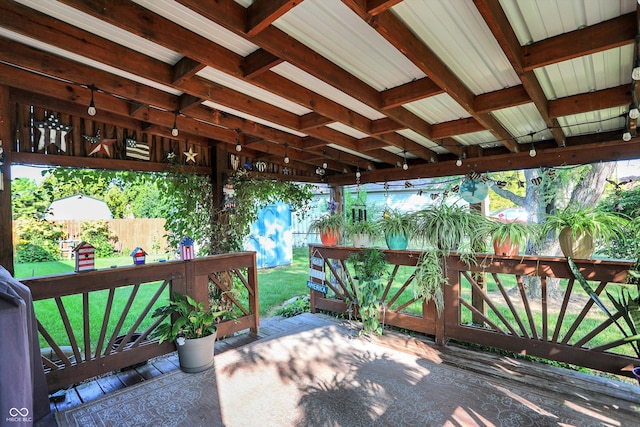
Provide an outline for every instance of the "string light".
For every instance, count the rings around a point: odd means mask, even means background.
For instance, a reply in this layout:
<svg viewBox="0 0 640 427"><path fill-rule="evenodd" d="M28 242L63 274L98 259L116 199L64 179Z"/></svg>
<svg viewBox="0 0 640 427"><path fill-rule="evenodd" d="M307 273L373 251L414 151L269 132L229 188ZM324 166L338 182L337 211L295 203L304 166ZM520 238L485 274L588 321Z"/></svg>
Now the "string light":
<svg viewBox="0 0 640 427"><path fill-rule="evenodd" d="M638 119L640 116L640 111L637 106L635 102L634 102L630 105L629 109L629 113L628 114L630 119Z"/></svg>
<svg viewBox="0 0 640 427"><path fill-rule="evenodd" d="M91 91L91 98L89 106L87 110L87 113L91 116L95 116L97 111L95 106L94 99L94 92L97 88L92 84L88 87Z"/></svg>
<svg viewBox="0 0 640 427"><path fill-rule="evenodd" d="M328 164L326 160L326 153L323 149L323 160L322 167L323 169L327 169L328 168Z"/></svg>
<svg viewBox="0 0 640 427"><path fill-rule="evenodd" d="M242 149L240 133L240 130L237 130L236 148L235 146L235 148L237 152L240 152Z"/></svg>
<svg viewBox="0 0 640 427"><path fill-rule="evenodd" d="M533 140L534 134L535 133L532 133L530 134L531 138L531 147L529 151L529 154L531 158L535 157L537 153L536 152Z"/></svg>
<svg viewBox="0 0 640 427"><path fill-rule="evenodd" d="M405 151L404 149L403 154L404 159L402 167L404 171L408 170L408 166L406 158L406 149Z"/></svg>
<svg viewBox="0 0 640 427"><path fill-rule="evenodd" d="M171 131L171 135L175 137L176 137L179 135L179 131L177 127L177 119L178 113L176 110L174 117L174 122L173 127Z"/></svg>
<svg viewBox="0 0 640 427"><path fill-rule="evenodd" d="M287 152L288 144L285 144L285 154L284 159L283 159L285 164L289 164L290 160L288 155Z"/></svg>

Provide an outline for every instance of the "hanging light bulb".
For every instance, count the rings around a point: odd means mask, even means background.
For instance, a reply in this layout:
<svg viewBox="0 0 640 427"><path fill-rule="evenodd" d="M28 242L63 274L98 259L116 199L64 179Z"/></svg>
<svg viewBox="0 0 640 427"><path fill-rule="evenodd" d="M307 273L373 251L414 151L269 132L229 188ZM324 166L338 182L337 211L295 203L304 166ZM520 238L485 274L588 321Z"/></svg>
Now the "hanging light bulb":
<svg viewBox="0 0 640 427"><path fill-rule="evenodd" d="M88 87L91 91L91 99L87 112L90 116L95 116L97 111L95 107L94 98L94 91L96 88L93 84Z"/></svg>
<svg viewBox="0 0 640 427"><path fill-rule="evenodd" d="M176 137L180 134L179 133L177 126L177 120L178 112L175 112L173 128L172 127L171 134L172 136Z"/></svg>
<svg viewBox="0 0 640 427"><path fill-rule="evenodd" d="M627 118L625 125L625 130L622 137L623 141L625 141L626 142L631 140L632 136L630 130L629 118L628 120Z"/></svg>
<svg viewBox="0 0 640 427"><path fill-rule="evenodd" d="M461 157L459 157L456 162L456 166L458 167L462 166L463 162Z"/></svg>
<svg viewBox="0 0 640 427"><path fill-rule="evenodd" d="M283 159L285 164L288 164L290 161L289 157L287 153L287 150L288 146L289 145L285 144L285 154L284 159Z"/></svg>
<svg viewBox="0 0 640 427"><path fill-rule="evenodd" d="M408 170L408 166L406 158L406 149L403 153L404 158L402 167L404 171Z"/></svg>
<svg viewBox="0 0 640 427"><path fill-rule="evenodd" d="M632 78L635 82L636 81L640 80L640 59L636 59L635 65L632 71Z"/></svg>
<svg viewBox="0 0 640 427"><path fill-rule="evenodd" d="M323 160L322 167L323 169L327 169L328 168L328 164L325 157L326 155L324 149L323 151Z"/></svg>
<svg viewBox="0 0 640 427"><path fill-rule="evenodd" d="M358 169L355 175L357 179L358 177L358 180L361 176L361 173Z"/></svg>
<svg viewBox="0 0 640 427"><path fill-rule="evenodd" d="M530 158L531 157L535 157L537 153L535 149L533 142L529 151Z"/></svg>
<svg viewBox="0 0 640 427"><path fill-rule="evenodd" d="M240 133L239 129L237 132L236 145L236 147L235 148L237 152L240 152L242 149Z"/></svg>
<svg viewBox="0 0 640 427"><path fill-rule="evenodd" d="M638 119L640 116L640 111L637 106L635 102L630 105L629 113L628 114L630 119Z"/></svg>

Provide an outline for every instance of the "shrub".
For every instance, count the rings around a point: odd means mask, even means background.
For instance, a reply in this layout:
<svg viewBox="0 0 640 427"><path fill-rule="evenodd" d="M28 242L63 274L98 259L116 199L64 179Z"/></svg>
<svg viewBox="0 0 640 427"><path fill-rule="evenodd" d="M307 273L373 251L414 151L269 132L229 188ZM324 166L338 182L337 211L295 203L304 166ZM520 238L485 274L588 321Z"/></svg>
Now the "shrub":
<svg viewBox="0 0 640 427"><path fill-rule="evenodd" d="M59 241L65 237L64 232L61 227L48 221L32 218L18 220L16 227L17 240L16 251L16 263L25 263L58 260L60 254L59 245Z"/></svg>
<svg viewBox="0 0 640 427"><path fill-rule="evenodd" d="M305 297L300 297L293 301L283 306L276 309L274 314L288 318L289 317L293 317L306 312L310 312L310 300L308 296L303 296Z"/></svg>
<svg viewBox="0 0 640 427"><path fill-rule="evenodd" d="M109 230L108 223L105 221L95 220L97 221L86 221L82 223L81 239L91 244L95 249L95 255L98 257L108 257L113 255L114 249L111 240L115 238L115 235Z"/></svg>

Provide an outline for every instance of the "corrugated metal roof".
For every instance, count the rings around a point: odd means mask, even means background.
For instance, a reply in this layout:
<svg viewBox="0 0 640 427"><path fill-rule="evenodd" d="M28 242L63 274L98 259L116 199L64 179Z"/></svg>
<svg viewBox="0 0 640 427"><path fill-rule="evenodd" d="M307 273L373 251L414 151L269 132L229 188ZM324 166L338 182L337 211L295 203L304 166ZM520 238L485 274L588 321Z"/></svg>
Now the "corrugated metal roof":
<svg viewBox="0 0 640 427"><path fill-rule="evenodd" d="M246 56L258 49L258 46L243 38L236 35L230 31L202 16L188 8L172 0L132 0L136 3L196 33L242 56Z"/></svg>
<svg viewBox="0 0 640 427"><path fill-rule="evenodd" d="M568 116L558 118L558 121L563 128L565 135L570 136L582 135L602 132L624 128L625 124L625 119L627 108L621 107L612 108Z"/></svg>
<svg viewBox="0 0 640 427"><path fill-rule="evenodd" d="M79 11L71 7L54 0L16 0L17 2L51 16L61 21L80 28L111 41L166 63L174 64L183 56L173 51L165 48L157 44L146 39L120 29L110 24Z"/></svg>
<svg viewBox="0 0 640 427"><path fill-rule="evenodd" d="M372 120L375 120L386 117L383 114L328 84L287 62L283 62L271 68L271 71L331 100L352 110Z"/></svg>
<svg viewBox="0 0 640 427"><path fill-rule="evenodd" d="M637 6L636 1L630 0L499 0L502 7L510 22L521 45L525 45L612 19L623 14L634 12Z"/></svg>
<svg viewBox="0 0 640 427"><path fill-rule="evenodd" d="M418 78L424 77L424 73L378 33L339 0L305 0L273 24L286 33L379 91L406 83Z"/></svg>
<svg viewBox="0 0 640 427"><path fill-rule="evenodd" d="M334 122L325 126L350 136L360 139L368 137L369 135L365 133L339 122Z"/></svg>
<svg viewBox="0 0 640 427"><path fill-rule="evenodd" d="M532 141L529 135L533 133L535 140L552 138L551 132L547 129L547 125L533 103L523 105L499 110L492 113L496 118L514 137L520 143L527 143Z"/></svg>
<svg viewBox="0 0 640 427"><path fill-rule="evenodd" d="M312 111L297 104L252 84L210 67L205 67L196 74L204 78L239 92L253 97L297 115L303 115Z"/></svg>
<svg viewBox="0 0 640 427"><path fill-rule="evenodd" d="M633 52L633 46L630 45L608 50L539 68L534 71L548 99L552 100L581 93L586 93L631 83L631 75Z"/></svg>
<svg viewBox="0 0 640 427"><path fill-rule="evenodd" d="M450 95L445 93L405 104L404 107L405 108L431 124L440 123L470 117L470 114L459 105Z"/></svg>
<svg viewBox="0 0 640 427"><path fill-rule="evenodd" d="M441 1L415 0L406 0L393 7L393 12L397 14L400 18L460 79L475 95L521 84L519 78L471 0Z"/></svg>

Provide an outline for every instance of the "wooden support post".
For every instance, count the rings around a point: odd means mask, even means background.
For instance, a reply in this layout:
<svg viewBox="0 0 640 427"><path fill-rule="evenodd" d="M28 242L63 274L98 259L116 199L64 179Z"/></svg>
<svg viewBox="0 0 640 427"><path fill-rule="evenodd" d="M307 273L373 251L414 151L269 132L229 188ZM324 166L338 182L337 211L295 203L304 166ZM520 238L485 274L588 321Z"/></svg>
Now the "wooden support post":
<svg viewBox="0 0 640 427"><path fill-rule="evenodd" d="M0 264L14 276L14 261L13 250L12 227L11 188L11 175L10 171L11 159L11 154L13 150L11 133L12 125L15 121L9 99L9 87L2 85L0 87L0 147L2 147L4 155L3 160L3 164L0 168L3 172L0 175L1 184L0 187Z"/></svg>
<svg viewBox="0 0 640 427"><path fill-rule="evenodd" d="M255 320L255 325L250 328L250 331L258 335L260 319L259 314L259 302L258 281L258 277L256 263L256 254L254 251L251 255L252 259L252 267L249 267L247 273L249 286L253 291L249 298L249 304L251 313L254 314Z"/></svg>

